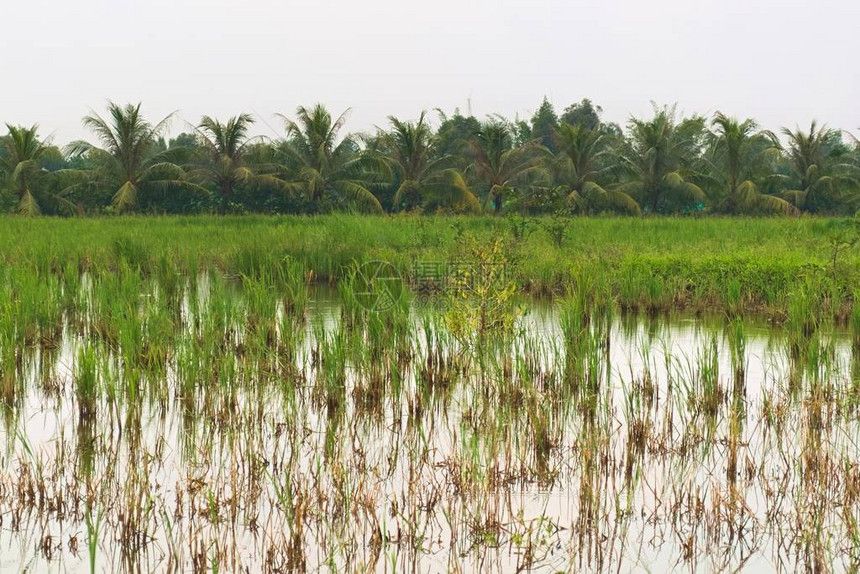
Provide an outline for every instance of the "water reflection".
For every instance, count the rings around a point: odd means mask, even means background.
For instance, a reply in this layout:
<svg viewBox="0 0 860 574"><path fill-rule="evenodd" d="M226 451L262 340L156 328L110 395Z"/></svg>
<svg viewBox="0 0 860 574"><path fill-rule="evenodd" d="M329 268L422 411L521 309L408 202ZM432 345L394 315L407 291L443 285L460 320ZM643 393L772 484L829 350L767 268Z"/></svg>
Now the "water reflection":
<svg viewBox="0 0 860 574"><path fill-rule="evenodd" d="M857 448L858 353L846 331L817 328L798 341L782 330L750 318L595 314L542 301L531 301L514 337L474 350L464 349L447 333L444 315L415 308L410 315L351 316L329 289L312 292L305 308L287 306L275 295L202 280L184 293L177 286L150 292L141 284L117 318L99 311L97 297L63 319L63 329L37 344L0 348L11 355L1 379L4 451L0 479L0 569L88 570L93 559L106 570L278 571L335 568L363 571L667 570L853 568L856 559L850 539L857 518L860 475Z"/></svg>

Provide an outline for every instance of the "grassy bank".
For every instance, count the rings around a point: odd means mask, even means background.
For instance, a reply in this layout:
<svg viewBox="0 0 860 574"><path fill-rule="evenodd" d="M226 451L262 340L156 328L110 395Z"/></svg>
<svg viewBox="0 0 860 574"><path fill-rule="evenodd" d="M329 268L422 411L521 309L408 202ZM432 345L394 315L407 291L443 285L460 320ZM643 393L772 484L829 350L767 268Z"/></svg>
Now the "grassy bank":
<svg viewBox="0 0 860 574"><path fill-rule="evenodd" d="M458 257L458 245L469 235L488 242L494 237L504 237L509 265L522 289L535 293L558 293L570 285L580 285L615 299L621 306L653 311L673 308L759 310L778 317L787 312L796 293L814 297L814 305L826 313L846 317L852 305L860 255L852 246L840 250L833 265L835 219L740 219L600 218L568 220L562 241L557 243L559 220L546 219L371 217L337 215L321 217L133 217L94 219L0 219L0 253L7 264L34 268L45 274L74 269L97 271L117 268L123 261L148 273L186 274L215 269L230 274L254 275L279 267L288 256L299 260L318 280L336 282L353 261L386 260L410 274L416 262L451 261Z"/></svg>

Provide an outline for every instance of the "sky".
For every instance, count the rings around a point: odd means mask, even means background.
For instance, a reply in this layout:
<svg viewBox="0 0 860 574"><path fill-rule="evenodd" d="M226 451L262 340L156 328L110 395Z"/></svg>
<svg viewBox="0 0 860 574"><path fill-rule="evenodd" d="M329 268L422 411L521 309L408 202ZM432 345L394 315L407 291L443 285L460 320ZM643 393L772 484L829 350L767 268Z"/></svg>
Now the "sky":
<svg viewBox="0 0 860 574"><path fill-rule="evenodd" d="M812 119L857 133L860 127L860 2L853 0L438 0L275 0L33 0L3 3L0 33L0 122L39 126L59 144L89 136L80 119L91 110L102 112L107 101L143 103L144 114L154 122L175 111L172 133L186 131L205 114L221 119L246 111L257 116L256 133L276 137L284 133L275 113L293 114L297 106L321 102L337 113L351 107L347 131L362 131L386 125L389 114L406 120L433 109L529 118L545 95L559 110L586 97L604 108L604 120L623 124L632 116L650 116L652 103L675 104L684 113L712 114L718 110L740 118L753 117L766 129L806 127Z"/></svg>

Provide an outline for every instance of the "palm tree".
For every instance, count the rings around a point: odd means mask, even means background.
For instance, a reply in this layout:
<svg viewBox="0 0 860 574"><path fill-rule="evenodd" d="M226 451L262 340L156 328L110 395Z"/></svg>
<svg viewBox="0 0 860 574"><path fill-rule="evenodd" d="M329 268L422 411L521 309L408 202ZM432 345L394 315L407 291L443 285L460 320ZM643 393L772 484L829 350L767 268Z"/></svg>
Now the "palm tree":
<svg viewBox="0 0 860 574"><path fill-rule="evenodd" d="M546 173L541 164L536 145L532 144L521 147L514 147L510 126L496 119L482 123L476 135L468 141L468 155L472 162L468 170L480 182L488 189L486 202L493 202L496 216L501 213L505 197L520 185L526 184Z"/></svg>
<svg viewBox="0 0 860 574"><path fill-rule="evenodd" d="M224 213L236 189L246 182L264 183L279 188L285 187L285 183L272 175L257 175L246 163L248 148L256 139L248 137L248 131L255 120L248 114L241 114L229 119L225 124L205 115L197 128L197 143L203 156L202 160L189 171L188 175L192 180L213 185L221 198L219 212Z"/></svg>
<svg viewBox="0 0 860 574"><path fill-rule="evenodd" d="M38 125L27 128L6 124L9 133L0 139L4 153L0 155L0 171L3 175L3 187L14 194L18 201L16 210L19 214L33 216L40 214L46 206L60 212L71 213L75 210L74 204L67 199L68 188L63 188L60 182L56 180L60 173L48 171L45 167L46 162L58 159L59 150L38 139ZM52 175L56 181L51 181Z"/></svg>
<svg viewBox="0 0 860 574"><path fill-rule="evenodd" d="M604 205L626 212L637 215L641 213L640 205L627 193L615 188L602 186L599 182L614 166L609 144L612 137L598 130L589 129L580 124L574 125L562 123L554 134L558 151L551 159L557 183L565 188L569 202L587 211L599 206Z"/></svg>
<svg viewBox="0 0 860 574"><path fill-rule="evenodd" d="M433 204L451 207L459 211L479 212L480 206L461 172L451 167L453 158L448 155L434 156L432 131L426 120L426 114L422 112L417 122L404 122L390 115L391 131L384 134L384 145L387 160L393 169L396 179L399 184L393 198L393 206L396 210L403 203L428 206Z"/></svg>
<svg viewBox="0 0 860 574"><path fill-rule="evenodd" d="M771 171L775 139L773 134L758 131L758 126L751 118L742 122L718 112L711 122L714 130L707 135L708 151L705 160L710 169L710 178L713 182L718 194L716 208L731 214L753 212L792 213L797 210L787 201L778 197L760 193L756 180L763 178Z"/></svg>
<svg viewBox="0 0 860 574"><path fill-rule="evenodd" d="M319 202L324 199L348 199L374 212L382 212L381 204L372 191L385 177L385 166L372 155L362 153L355 139L349 135L339 140L338 135L346 120L348 110L335 119L324 106L318 104L312 108L298 107L297 112L297 121L293 121L282 115L286 125L287 137L277 148L283 163L282 168L293 181L285 184L286 188L303 194L319 208Z"/></svg>
<svg viewBox="0 0 860 574"><path fill-rule="evenodd" d="M837 130L831 130L812 121L808 132L797 130L782 129L782 133L788 138L788 145L782 148L786 155L795 187L783 193L783 197L793 205L805 211L815 212L843 201L849 200L853 203L857 200L848 196L845 191L856 190L859 181L856 175L856 168L842 160L841 133Z"/></svg>
<svg viewBox="0 0 860 574"><path fill-rule="evenodd" d="M137 207L141 196L158 192L165 193L171 189L195 187L185 180L182 168L170 161L171 155L169 151L159 151L155 145L168 126L171 115L154 125L144 119L140 110L142 104L121 106L109 101L108 106L108 120L93 112L83 118L83 124L94 132L102 148L84 141L73 142L69 148L73 155L84 155L96 165L92 185L109 186L113 191L112 204L119 213Z"/></svg>
<svg viewBox="0 0 860 574"><path fill-rule="evenodd" d="M700 138L704 128L704 119L697 117L676 121L675 107L655 108L655 115L651 120L631 119L629 125L630 136L625 149L620 156L620 167L627 180L617 189L635 198L652 213L671 208L679 200L686 203L703 203L706 195L691 179L697 175L692 168L698 158Z"/></svg>

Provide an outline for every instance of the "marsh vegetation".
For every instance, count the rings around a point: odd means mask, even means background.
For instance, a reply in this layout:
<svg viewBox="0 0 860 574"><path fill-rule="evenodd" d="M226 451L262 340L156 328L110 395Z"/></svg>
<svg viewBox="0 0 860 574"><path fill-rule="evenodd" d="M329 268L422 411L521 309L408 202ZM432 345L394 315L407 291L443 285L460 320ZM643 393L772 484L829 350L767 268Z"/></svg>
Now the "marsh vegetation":
<svg viewBox="0 0 860 574"><path fill-rule="evenodd" d="M856 267L845 222L771 220L643 221L630 228L645 259L624 263L623 240L593 242L595 236L614 237L630 220L582 220L555 246L551 219L514 223L494 218L372 221L358 217L307 219L149 219L5 222L0 277L0 535L1 569L97 571L613 571L630 569L823 571L856 569L860 510L860 342L860 318L850 286ZM388 259L405 277L398 296L368 310L363 262ZM529 293L527 280L541 251L557 256L565 265ZM694 255L725 238L747 249L701 262ZM411 261L446 263L450 275L417 281ZM753 236L783 245L770 260L757 250ZM603 245L616 264L581 245Z"/></svg>

